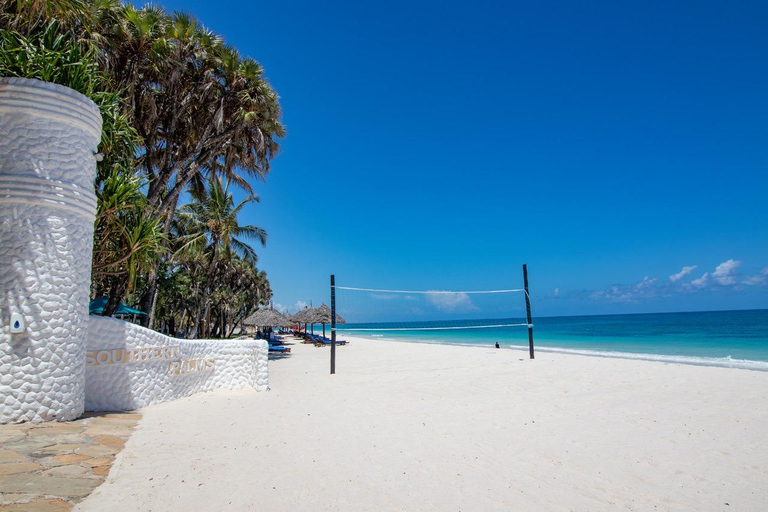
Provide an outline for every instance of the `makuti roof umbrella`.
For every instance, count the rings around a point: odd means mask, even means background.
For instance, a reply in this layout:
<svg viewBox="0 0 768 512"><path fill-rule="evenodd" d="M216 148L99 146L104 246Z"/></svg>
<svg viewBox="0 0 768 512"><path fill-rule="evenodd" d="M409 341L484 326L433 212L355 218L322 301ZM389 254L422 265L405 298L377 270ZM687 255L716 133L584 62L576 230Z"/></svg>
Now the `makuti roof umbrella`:
<svg viewBox="0 0 768 512"><path fill-rule="evenodd" d="M244 322L245 325L253 325L261 327L274 327L272 326L284 327L290 325L290 321L283 316L280 312L270 308L263 308L258 310L247 318Z"/></svg>
<svg viewBox="0 0 768 512"><path fill-rule="evenodd" d="M293 314L293 320L297 322L305 322L305 319L307 315L311 310L309 308L305 308L299 311L298 311Z"/></svg>
<svg viewBox="0 0 768 512"><path fill-rule="evenodd" d="M287 313L283 314L278 312L280 316L281 323L275 324L276 326L281 327L291 327L294 323Z"/></svg>
<svg viewBox="0 0 768 512"><path fill-rule="evenodd" d="M314 320L318 323L331 323L331 311L329 307L324 304L314 310L315 312ZM337 312L336 317L336 324L345 324L346 322Z"/></svg>
<svg viewBox="0 0 768 512"><path fill-rule="evenodd" d="M292 316L294 320L301 323L305 323L305 333L306 331L306 325L314 323L314 308L306 308L299 311Z"/></svg>
<svg viewBox="0 0 768 512"><path fill-rule="evenodd" d="M289 327L295 325L298 321L295 316L287 312L283 315L289 323Z"/></svg>
<svg viewBox="0 0 768 512"><path fill-rule="evenodd" d="M315 323L321 323L323 326L323 336L325 336L325 325L331 322L332 317L330 308L323 303L319 308L315 308L312 320ZM336 324L343 324L347 322L337 314L336 315Z"/></svg>
<svg viewBox="0 0 768 512"><path fill-rule="evenodd" d="M104 309L105 308L109 298L105 296L89 302L89 314L98 315L102 314ZM120 303L114 314L115 315L147 315L147 313L138 310L130 307L123 303Z"/></svg>

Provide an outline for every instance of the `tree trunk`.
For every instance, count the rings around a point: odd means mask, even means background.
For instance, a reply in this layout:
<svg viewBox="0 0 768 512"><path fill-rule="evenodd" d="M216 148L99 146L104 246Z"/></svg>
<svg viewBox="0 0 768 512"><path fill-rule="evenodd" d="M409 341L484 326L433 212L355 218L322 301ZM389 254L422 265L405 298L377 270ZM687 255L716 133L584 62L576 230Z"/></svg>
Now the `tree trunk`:
<svg viewBox="0 0 768 512"><path fill-rule="evenodd" d="M192 320L192 316L191 314L186 317L185 337L188 339L192 339L191 336L191 332L192 326L191 324Z"/></svg>
<svg viewBox="0 0 768 512"><path fill-rule="evenodd" d="M204 318L202 329L201 339L209 339L210 334L210 303L206 300L205 312L203 316Z"/></svg>
<svg viewBox="0 0 768 512"><path fill-rule="evenodd" d="M232 320L231 328L228 332L227 338L233 335L235 330L239 326L241 330L240 332L241 336L244 331L245 331L245 327L244 323L243 323L246 317L245 313L247 313L247 308L243 307L238 314L235 315Z"/></svg>
<svg viewBox="0 0 768 512"><path fill-rule="evenodd" d="M114 279L114 284L110 287L109 298L102 312L102 316L112 316L118 308L121 300L127 288L127 280L118 277Z"/></svg>
<svg viewBox="0 0 768 512"><path fill-rule="evenodd" d="M194 333L191 339L200 339L200 337L202 326L202 305L201 303L197 305L196 310L194 322Z"/></svg>
<svg viewBox="0 0 768 512"><path fill-rule="evenodd" d="M148 288L141 300L142 310L148 313L146 327L152 329L153 325L157 301L158 275L156 266L150 272L148 278ZM178 202L178 196L171 206L165 216L164 227L164 233L167 237L169 234L173 218Z"/></svg>
<svg viewBox="0 0 768 512"><path fill-rule="evenodd" d="M154 303L156 292L157 292L158 280L156 269L151 269L148 275L148 285L147 290L143 295L140 302L141 306L141 310L148 313L143 323L146 328L151 328L153 320L152 304Z"/></svg>

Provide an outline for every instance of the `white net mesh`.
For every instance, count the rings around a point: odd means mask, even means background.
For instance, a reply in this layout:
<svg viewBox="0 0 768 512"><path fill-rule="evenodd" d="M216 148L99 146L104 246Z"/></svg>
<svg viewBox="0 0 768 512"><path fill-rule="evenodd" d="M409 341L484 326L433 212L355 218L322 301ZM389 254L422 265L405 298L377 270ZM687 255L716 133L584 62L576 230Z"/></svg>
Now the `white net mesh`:
<svg viewBox="0 0 768 512"><path fill-rule="evenodd" d="M361 332L370 331L408 331L494 329L528 326L525 313L525 289L488 290L484 291L406 290L377 289L336 286L336 311L347 323L336 326L339 331Z"/></svg>

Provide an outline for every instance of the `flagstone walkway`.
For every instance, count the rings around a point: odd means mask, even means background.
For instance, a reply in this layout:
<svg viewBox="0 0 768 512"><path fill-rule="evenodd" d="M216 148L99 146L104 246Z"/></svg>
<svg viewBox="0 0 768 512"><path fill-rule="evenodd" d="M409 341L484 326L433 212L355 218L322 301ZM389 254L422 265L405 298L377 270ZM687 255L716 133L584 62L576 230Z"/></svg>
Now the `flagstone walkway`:
<svg viewBox="0 0 768 512"><path fill-rule="evenodd" d="M141 413L88 413L76 421L29 424L0 425L0 511L58 512L67 511L87 496L104 481L117 454L123 447L141 417Z"/></svg>

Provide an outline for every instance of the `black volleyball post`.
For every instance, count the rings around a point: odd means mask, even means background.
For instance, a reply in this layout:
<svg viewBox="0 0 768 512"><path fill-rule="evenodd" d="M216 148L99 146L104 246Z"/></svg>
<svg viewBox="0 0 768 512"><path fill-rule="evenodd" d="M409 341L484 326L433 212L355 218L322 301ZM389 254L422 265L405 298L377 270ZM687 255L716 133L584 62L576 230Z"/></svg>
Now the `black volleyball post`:
<svg viewBox="0 0 768 512"><path fill-rule="evenodd" d="M336 343L336 315L335 292L335 275L330 275L331 293L331 330L330 373L335 375L335 365Z"/></svg>
<svg viewBox="0 0 768 512"><path fill-rule="evenodd" d="M529 345L529 353L530 359L534 359L534 351L533 330L529 290L528 282L527 265L523 263L524 291L525 297L527 320L528 327Z"/></svg>

